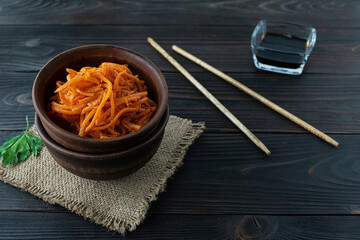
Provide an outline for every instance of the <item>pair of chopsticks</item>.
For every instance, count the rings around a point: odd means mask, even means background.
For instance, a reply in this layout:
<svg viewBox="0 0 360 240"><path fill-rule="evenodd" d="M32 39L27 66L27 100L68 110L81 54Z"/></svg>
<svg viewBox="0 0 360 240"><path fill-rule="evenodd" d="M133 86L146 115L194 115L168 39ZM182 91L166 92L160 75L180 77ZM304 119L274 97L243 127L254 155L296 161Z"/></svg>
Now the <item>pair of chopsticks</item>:
<svg viewBox="0 0 360 240"><path fill-rule="evenodd" d="M200 59L173 44L172 49L178 53L201 66L223 79L251 96L297 124L330 144L337 147L340 144L330 137L294 115L257 93L234 79L212 66L206 63ZM146 40L176 68L201 92L230 120L255 144L263 151L268 155L271 153L267 147L242 123L224 106L209 92L185 69L173 58L158 44L150 37Z"/></svg>

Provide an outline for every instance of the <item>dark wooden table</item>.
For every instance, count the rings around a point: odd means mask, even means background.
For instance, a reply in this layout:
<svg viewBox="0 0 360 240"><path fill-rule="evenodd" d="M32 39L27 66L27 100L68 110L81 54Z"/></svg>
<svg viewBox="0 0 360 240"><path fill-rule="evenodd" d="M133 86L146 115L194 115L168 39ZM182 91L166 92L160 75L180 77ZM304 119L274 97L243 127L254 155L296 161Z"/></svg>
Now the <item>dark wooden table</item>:
<svg viewBox="0 0 360 240"><path fill-rule="evenodd" d="M43 64L60 52L79 45L101 43L118 45L132 49L148 57L161 69L169 85L171 114L197 121L206 121L207 130L189 151L182 166L168 183L167 189L152 206L145 220L136 231L126 234L126 238L132 239L360 239L360 180L360 1L275 0L271 1L125 1L0 1L0 143L25 129L25 114L33 121L34 110L31 100L31 89L34 78ZM31 195L0 181L0 239L67 239L117 238L121 236L55 205L50 205ZM259 71L253 65L250 47L250 37L254 27L261 18L295 22L315 26L318 34L317 42L303 74L299 76L289 76ZM228 74L331 136L340 142L340 148L335 148L315 137L217 77L173 52L171 44L177 44ZM267 157L253 144L175 69L145 41L151 35L221 101L273 151L271 157Z"/></svg>

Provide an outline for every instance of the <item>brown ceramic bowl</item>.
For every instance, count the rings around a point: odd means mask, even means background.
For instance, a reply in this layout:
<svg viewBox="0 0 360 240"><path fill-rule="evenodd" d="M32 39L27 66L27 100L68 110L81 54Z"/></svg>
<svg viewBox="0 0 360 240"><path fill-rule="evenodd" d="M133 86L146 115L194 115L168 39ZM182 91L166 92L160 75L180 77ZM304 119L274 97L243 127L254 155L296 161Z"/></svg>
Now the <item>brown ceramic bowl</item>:
<svg viewBox="0 0 360 240"><path fill-rule="evenodd" d="M59 144L69 149L80 152L95 153L105 153L128 148L136 144L151 134L156 128L164 114L167 107L168 97L168 91L166 82L160 70L149 60L143 56L130 50L120 47L108 45L88 45L71 49L56 56L47 63L44 66L37 75L33 85L32 96L34 106L44 128L51 138L52 138ZM98 66L105 61L123 64L128 64L131 71L135 74L139 75L140 79L144 80L148 87L149 97L157 103L158 107L156 112L151 120L142 128L134 132L124 136L108 139L96 139L81 137L63 129L51 120L46 111L46 107L49 102L49 98L54 94L56 81L66 79L67 73L65 69L70 68L77 70L85 66Z"/></svg>
<svg viewBox="0 0 360 240"><path fill-rule="evenodd" d="M39 133L39 134L48 150L55 160L63 167L70 172L81 177L94 180L113 180L133 173L147 163L156 152L162 140L164 132L169 116L169 111L167 107L166 110L157 127L150 136L145 139L138 144L125 150L116 151L109 153L98 154L92 153L82 153L70 150L57 143L48 135L41 122L37 114L35 117L35 124Z"/></svg>

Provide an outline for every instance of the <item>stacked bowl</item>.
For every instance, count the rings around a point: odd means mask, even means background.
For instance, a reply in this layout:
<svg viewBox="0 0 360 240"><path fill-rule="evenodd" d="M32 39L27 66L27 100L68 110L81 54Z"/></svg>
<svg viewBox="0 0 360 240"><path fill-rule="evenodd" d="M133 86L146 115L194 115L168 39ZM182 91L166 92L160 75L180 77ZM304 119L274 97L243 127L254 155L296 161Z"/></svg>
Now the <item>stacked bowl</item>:
<svg viewBox="0 0 360 240"><path fill-rule="evenodd" d="M147 163L156 152L160 145L169 116L167 84L161 72L151 61L139 54L127 49L110 45L88 45L71 49L56 56L44 65L36 77L33 86L32 93L33 103L36 111L35 122L38 132L49 152L60 165L70 172L78 176L94 180L112 180L131 174ZM66 68L79 69L85 66L98 66L104 62L111 62L128 65L130 69L144 81L148 87L149 97L157 103L157 109L151 120L139 130L123 136L106 139L96 139L81 137L65 130L53 122L47 113L47 105L56 88L55 82L66 78Z"/></svg>

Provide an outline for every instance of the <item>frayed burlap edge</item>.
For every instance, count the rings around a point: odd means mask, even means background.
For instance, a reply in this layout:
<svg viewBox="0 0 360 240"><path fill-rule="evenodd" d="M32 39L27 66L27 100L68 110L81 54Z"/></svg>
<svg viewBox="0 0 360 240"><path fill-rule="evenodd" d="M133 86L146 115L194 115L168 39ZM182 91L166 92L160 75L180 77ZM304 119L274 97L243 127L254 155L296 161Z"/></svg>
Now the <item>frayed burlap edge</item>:
<svg viewBox="0 0 360 240"><path fill-rule="evenodd" d="M201 122L197 123L191 123L191 127L183 136L170 159L168 160L165 173L158 178L150 189L145 195L144 201L142 203L138 217L128 220L106 216L105 214L99 212L93 208L74 201L69 201L61 195L52 193L21 182L17 179L9 175L5 170L0 168L0 180L3 181L30 193L38 197L51 204L58 204L70 210L75 213L91 220L111 230L116 231L121 234L124 235L126 231L133 231L144 220L150 205L153 201L157 200L158 194L165 190L167 180L169 179L182 164L183 159L188 149L191 145L201 134L205 128L205 124ZM170 119L183 119L175 116L170 116Z"/></svg>

